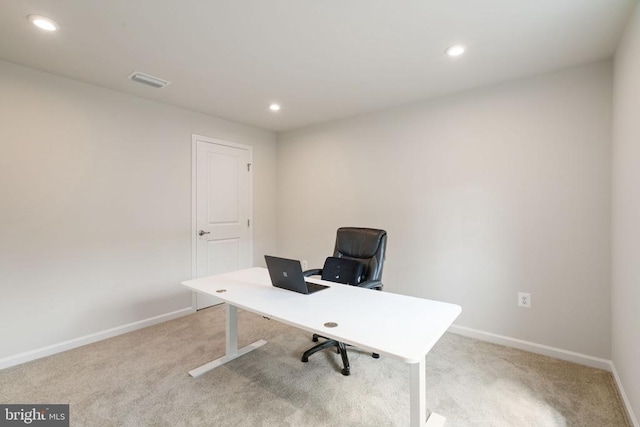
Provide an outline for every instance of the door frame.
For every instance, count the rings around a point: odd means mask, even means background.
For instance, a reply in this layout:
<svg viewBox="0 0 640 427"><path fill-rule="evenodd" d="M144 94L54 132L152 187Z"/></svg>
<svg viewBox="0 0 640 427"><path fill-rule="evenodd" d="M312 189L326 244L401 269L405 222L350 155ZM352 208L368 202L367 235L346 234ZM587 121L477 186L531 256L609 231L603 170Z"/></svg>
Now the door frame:
<svg viewBox="0 0 640 427"><path fill-rule="evenodd" d="M253 147L251 146L238 143L200 135L192 134L192 183L191 206L191 224L192 246L191 252L192 266L191 278L195 279L197 275L197 172L197 142L203 142L247 150L249 159L250 169L248 188L249 196L248 208L249 230L249 264L253 265L253 187ZM195 312L197 308L196 293L192 291L192 310Z"/></svg>

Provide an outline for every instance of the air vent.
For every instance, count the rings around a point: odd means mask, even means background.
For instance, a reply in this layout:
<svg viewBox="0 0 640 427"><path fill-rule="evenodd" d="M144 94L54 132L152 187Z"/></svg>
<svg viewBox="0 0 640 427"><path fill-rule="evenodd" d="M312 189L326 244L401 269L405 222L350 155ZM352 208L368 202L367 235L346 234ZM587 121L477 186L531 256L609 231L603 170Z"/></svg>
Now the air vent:
<svg viewBox="0 0 640 427"><path fill-rule="evenodd" d="M140 83L157 88L162 88L172 83L170 82L141 72L135 71L127 77L134 82Z"/></svg>

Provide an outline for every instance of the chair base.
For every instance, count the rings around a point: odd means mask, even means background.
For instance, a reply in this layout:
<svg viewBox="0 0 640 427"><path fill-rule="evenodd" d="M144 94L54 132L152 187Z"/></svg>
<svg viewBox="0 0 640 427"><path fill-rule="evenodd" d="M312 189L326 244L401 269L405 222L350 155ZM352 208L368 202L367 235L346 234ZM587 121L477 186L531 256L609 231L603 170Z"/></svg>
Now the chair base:
<svg viewBox="0 0 640 427"><path fill-rule="evenodd" d="M321 350L332 347L336 347L337 353L341 355L341 357L343 364L343 368L341 371L342 375L346 376L350 376L350 366L347 353L346 345L344 343L314 334L312 338L313 342L317 342L320 337L328 340L319 344L304 352L300 360L305 363L308 362L309 357L315 353ZM372 357L376 359L380 358L380 355L376 353L372 353Z"/></svg>

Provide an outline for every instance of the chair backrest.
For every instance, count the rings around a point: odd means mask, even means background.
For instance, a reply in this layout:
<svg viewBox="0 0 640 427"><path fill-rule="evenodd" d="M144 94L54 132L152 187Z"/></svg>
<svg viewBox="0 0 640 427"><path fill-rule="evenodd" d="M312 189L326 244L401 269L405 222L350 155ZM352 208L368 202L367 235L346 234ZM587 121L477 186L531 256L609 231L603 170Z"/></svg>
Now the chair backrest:
<svg viewBox="0 0 640 427"><path fill-rule="evenodd" d="M385 230L353 227L342 227L337 230L336 242L333 257L342 257L357 260L365 264L364 281L373 280L381 280L386 248L387 234Z"/></svg>

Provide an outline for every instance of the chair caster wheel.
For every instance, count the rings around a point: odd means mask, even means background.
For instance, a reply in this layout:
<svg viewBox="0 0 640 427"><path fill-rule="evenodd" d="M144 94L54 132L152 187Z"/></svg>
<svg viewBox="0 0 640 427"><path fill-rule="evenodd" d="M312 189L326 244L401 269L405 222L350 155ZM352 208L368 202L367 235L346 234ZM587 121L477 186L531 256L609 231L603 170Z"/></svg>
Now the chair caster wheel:
<svg viewBox="0 0 640 427"><path fill-rule="evenodd" d="M376 353L372 353L372 357L375 359L379 359L380 357L380 355Z"/></svg>
<svg viewBox="0 0 640 427"><path fill-rule="evenodd" d="M301 360L301 362L306 363L308 362L308 358L304 357L302 357Z"/></svg>
<svg viewBox="0 0 640 427"><path fill-rule="evenodd" d="M314 342L318 342L319 341L318 336L314 334L312 338L313 343Z"/></svg>
<svg viewBox="0 0 640 427"><path fill-rule="evenodd" d="M342 375L347 376L351 375L350 374L350 370L344 369L341 370Z"/></svg>

